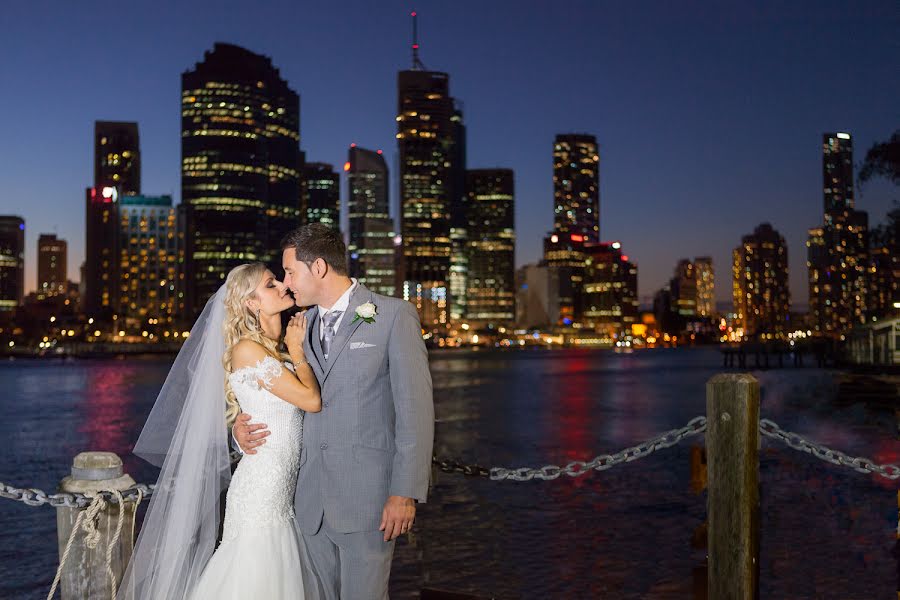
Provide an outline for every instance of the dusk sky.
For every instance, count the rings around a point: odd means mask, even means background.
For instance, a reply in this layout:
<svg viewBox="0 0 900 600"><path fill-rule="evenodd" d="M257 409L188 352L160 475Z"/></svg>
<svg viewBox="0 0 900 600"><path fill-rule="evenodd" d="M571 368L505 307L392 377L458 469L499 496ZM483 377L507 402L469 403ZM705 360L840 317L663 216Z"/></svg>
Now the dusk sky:
<svg viewBox="0 0 900 600"><path fill-rule="evenodd" d="M301 100L301 146L309 160L343 165L350 142L385 151L396 182L396 72L410 67L410 9L418 10L421 57L428 69L449 72L451 93L463 102L470 168L505 167L515 169L517 266L540 259L542 238L552 225L552 142L556 133L582 132L596 135L600 146L601 239L618 240L639 269L639 296L643 305L667 282L679 257L713 256L718 300L731 300L731 250L758 224L767 220L788 239L792 297L802 309L807 304L805 230L822 223L821 136L826 130L852 133L857 164L873 142L887 140L900 123L900 4L895 1L708 3L564 1L343 2L266 1L36 2L5 3L0 28L0 78L4 90L0 118L0 212L26 218L26 291L35 288L37 235L55 232L69 242L69 278L77 281L84 256L84 189L93 183L92 133L94 120L138 121L140 129L144 194L180 194L180 77L220 40L269 56ZM881 222L900 192L882 180L857 191L857 208L868 211L871 226Z"/></svg>

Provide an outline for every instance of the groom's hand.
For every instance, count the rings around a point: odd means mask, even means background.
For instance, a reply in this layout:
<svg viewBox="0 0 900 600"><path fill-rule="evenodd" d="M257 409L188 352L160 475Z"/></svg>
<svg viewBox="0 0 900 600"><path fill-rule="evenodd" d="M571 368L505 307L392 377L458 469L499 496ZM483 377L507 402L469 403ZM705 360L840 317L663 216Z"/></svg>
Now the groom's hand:
<svg viewBox="0 0 900 600"><path fill-rule="evenodd" d="M265 439L270 433L266 428L267 424L261 423L248 424L251 418L250 414L242 413L237 416L233 429L233 433L236 440L241 449L247 454L256 454L255 448L265 443Z"/></svg>
<svg viewBox="0 0 900 600"><path fill-rule="evenodd" d="M379 530L384 532L384 541L387 542L395 539L403 533L409 532L413 524L416 510L414 499L398 496L390 496L387 500L384 506L382 520Z"/></svg>

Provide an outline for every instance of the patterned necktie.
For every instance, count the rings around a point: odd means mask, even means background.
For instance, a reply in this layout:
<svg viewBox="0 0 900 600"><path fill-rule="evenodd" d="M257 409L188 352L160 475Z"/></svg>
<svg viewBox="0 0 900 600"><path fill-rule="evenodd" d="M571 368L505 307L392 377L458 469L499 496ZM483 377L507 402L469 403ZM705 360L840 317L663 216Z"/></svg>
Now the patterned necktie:
<svg viewBox="0 0 900 600"><path fill-rule="evenodd" d="M324 333L322 340L322 345L323 353L326 359L328 358L330 347L335 334L334 326L339 317L343 314L343 311L330 311L323 317Z"/></svg>

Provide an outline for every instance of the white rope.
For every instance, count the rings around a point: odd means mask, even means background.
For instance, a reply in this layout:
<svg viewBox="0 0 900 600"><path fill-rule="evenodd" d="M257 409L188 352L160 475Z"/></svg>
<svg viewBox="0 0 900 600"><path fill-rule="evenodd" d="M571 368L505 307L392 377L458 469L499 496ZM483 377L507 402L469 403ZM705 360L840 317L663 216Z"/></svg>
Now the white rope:
<svg viewBox="0 0 900 600"><path fill-rule="evenodd" d="M47 599L52 600L60 581L64 566L79 528L84 532L84 546L89 549L95 549L101 538L101 533L97 528L98 514L107 508L108 504L99 492L89 492L84 495L93 498L91 504L85 509L79 512L69 537ZM111 565L113 548L118 544L123 527L126 508L124 499L118 490L107 490L116 497L119 505L119 512L116 529L106 548L106 571L110 581L110 588L111 600L115 600L117 588L117 582ZM139 489L134 508L135 517L138 508L143 498L143 494ZM132 526L132 541L134 536L134 520Z"/></svg>

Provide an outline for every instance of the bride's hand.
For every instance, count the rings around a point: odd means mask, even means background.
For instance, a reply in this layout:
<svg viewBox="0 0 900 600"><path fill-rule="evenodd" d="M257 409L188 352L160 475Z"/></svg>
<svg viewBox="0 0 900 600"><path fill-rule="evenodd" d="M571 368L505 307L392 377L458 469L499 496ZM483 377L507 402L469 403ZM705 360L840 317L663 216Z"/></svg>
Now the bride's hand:
<svg viewBox="0 0 900 600"><path fill-rule="evenodd" d="M303 357L303 343L306 337L307 329L306 311L294 315L289 321L285 335L285 344L292 358Z"/></svg>

